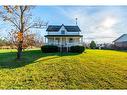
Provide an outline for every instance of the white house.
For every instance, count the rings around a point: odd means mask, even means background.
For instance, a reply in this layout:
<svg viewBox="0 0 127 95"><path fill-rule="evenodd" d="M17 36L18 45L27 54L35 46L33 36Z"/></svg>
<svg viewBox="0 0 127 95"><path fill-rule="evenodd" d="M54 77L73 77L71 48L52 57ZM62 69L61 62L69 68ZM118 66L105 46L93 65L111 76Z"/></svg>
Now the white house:
<svg viewBox="0 0 127 95"><path fill-rule="evenodd" d="M113 41L115 46L121 48L127 48L127 34L124 34L118 38L117 39Z"/></svg>
<svg viewBox="0 0 127 95"><path fill-rule="evenodd" d="M47 31L47 35L45 35L45 40L46 44L51 45L57 45L59 47L64 47L68 49L69 47L78 45L82 45L83 41L83 35L81 35L81 31L79 27L77 25L75 26L68 26L61 24L63 25L49 25L46 31Z"/></svg>

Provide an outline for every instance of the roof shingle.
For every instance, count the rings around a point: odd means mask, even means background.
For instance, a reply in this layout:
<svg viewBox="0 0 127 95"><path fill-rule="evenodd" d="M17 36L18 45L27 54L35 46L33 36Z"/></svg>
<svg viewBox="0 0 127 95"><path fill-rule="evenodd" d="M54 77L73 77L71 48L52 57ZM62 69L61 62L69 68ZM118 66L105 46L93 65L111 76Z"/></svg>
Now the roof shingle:
<svg viewBox="0 0 127 95"><path fill-rule="evenodd" d="M79 27L77 26L65 26L63 25L67 31L70 32L77 32L81 31ZM58 32L56 31L59 31L62 26L61 24L61 26L59 25L60 26L56 25L49 25L46 31L50 32L54 31Z"/></svg>

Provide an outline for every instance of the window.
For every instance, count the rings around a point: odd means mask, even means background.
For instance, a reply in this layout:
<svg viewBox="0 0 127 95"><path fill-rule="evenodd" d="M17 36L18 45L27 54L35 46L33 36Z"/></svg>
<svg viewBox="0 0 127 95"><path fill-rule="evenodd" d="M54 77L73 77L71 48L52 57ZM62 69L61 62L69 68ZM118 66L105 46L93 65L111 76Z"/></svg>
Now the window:
<svg viewBox="0 0 127 95"><path fill-rule="evenodd" d="M57 38L55 39L55 40L58 45L60 40L61 39Z"/></svg>
<svg viewBox="0 0 127 95"><path fill-rule="evenodd" d="M69 40L69 43L72 43L73 41L73 39L71 37Z"/></svg>
<svg viewBox="0 0 127 95"><path fill-rule="evenodd" d="M62 29L61 34L65 34L65 31L63 30Z"/></svg>

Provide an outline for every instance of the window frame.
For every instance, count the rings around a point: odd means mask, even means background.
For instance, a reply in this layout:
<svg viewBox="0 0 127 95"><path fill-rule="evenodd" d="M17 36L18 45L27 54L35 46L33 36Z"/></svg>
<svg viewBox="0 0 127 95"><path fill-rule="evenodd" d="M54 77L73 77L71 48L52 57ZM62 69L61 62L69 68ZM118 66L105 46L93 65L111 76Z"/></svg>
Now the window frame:
<svg viewBox="0 0 127 95"><path fill-rule="evenodd" d="M64 35L65 35L65 30L61 30L61 34Z"/></svg>
<svg viewBox="0 0 127 95"><path fill-rule="evenodd" d="M73 38L69 38L69 43L73 43Z"/></svg>

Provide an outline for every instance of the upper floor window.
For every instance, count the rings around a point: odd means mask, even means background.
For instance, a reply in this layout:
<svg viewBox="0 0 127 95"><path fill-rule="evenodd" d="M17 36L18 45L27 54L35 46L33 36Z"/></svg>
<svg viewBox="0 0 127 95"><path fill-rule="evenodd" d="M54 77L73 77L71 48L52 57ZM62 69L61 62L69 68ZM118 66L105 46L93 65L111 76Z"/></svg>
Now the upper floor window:
<svg viewBox="0 0 127 95"><path fill-rule="evenodd" d="M61 34L65 34L65 31L63 30L62 29Z"/></svg>

